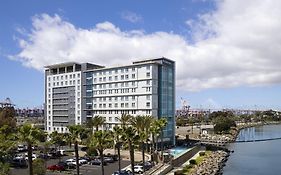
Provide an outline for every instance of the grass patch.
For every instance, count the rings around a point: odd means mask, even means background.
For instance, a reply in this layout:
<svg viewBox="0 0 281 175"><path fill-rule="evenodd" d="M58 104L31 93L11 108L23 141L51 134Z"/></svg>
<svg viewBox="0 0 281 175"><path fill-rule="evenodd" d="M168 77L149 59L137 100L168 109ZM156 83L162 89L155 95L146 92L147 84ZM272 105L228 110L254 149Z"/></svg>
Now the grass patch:
<svg viewBox="0 0 281 175"><path fill-rule="evenodd" d="M201 163L207 156L211 154L211 151L205 151L204 153L206 154L199 153L200 157L199 155L196 159L193 159L189 160L193 162L190 162L190 164L184 167L182 171L184 174L187 174L192 171L193 167L196 165Z"/></svg>

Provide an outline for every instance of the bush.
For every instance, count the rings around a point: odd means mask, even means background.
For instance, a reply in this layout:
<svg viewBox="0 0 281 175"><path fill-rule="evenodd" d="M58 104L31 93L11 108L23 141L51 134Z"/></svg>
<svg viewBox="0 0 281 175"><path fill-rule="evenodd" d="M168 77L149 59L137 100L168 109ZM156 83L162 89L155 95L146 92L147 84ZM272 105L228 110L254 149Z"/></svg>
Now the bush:
<svg viewBox="0 0 281 175"><path fill-rule="evenodd" d="M33 162L33 170L35 175L45 175L46 173L45 160L38 158L39 159L35 159Z"/></svg>
<svg viewBox="0 0 281 175"><path fill-rule="evenodd" d="M192 159L188 162L192 165L196 165L197 164L195 159Z"/></svg>
<svg viewBox="0 0 281 175"><path fill-rule="evenodd" d="M201 156L205 156L205 152L200 152L199 155Z"/></svg>

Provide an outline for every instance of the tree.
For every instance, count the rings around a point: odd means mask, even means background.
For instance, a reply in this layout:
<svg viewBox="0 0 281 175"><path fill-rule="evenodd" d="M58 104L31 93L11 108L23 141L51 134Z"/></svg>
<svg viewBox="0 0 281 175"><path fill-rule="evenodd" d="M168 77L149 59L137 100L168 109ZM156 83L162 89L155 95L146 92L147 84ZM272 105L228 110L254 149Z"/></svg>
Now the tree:
<svg viewBox="0 0 281 175"><path fill-rule="evenodd" d="M96 115L98 116L94 116L94 117L87 121L86 125L90 128L92 128L92 132L94 127L96 131L98 131L99 127L99 126L103 126L105 124L105 120L102 116Z"/></svg>
<svg viewBox="0 0 281 175"><path fill-rule="evenodd" d="M231 128L231 127L235 127L236 125L235 121L232 119L228 117L218 116L220 117L215 117L217 118L213 119L214 127L215 134L216 133L228 132Z"/></svg>
<svg viewBox="0 0 281 175"><path fill-rule="evenodd" d="M90 140L90 146L96 148L99 152L101 159L102 175L104 175L104 159L103 152L106 148L110 148L113 145L112 132L108 131L96 131L92 136Z"/></svg>
<svg viewBox="0 0 281 175"><path fill-rule="evenodd" d="M165 127L166 127L168 123L166 118L163 118L159 119L159 127L161 131L161 156L163 159L163 149L164 151L163 144L163 136L164 138L163 134L164 136L163 131Z"/></svg>
<svg viewBox="0 0 281 175"><path fill-rule="evenodd" d="M158 143L158 138L159 136L161 131L159 125L159 120L153 119L151 124L150 131L152 140L152 144L151 153L152 153L151 160L154 161L155 161L154 157L155 153L155 149L157 152L158 146L157 141Z"/></svg>
<svg viewBox="0 0 281 175"><path fill-rule="evenodd" d="M40 141L46 140L45 139L45 133L41 130L40 129L35 127L30 124L24 124L19 128L17 136L18 136L18 140L27 144L28 154L29 173L31 175L33 175L33 171L32 156L32 145Z"/></svg>
<svg viewBox="0 0 281 175"><path fill-rule="evenodd" d="M38 158L39 159L35 159L33 163L34 171L35 174L38 175L45 175L46 173L45 160Z"/></svg>
<svg viewBox="0 0 281 175"><path fill-rule="evenodd" d="M81 136L85 130L81 125L70 125L69 127L68 125L69 132L67 137L69 138L70 143L73 143L74 145L75 155L76 163L76 167L77 175L79 175L80 171L79 173L79 160L78 147L78 143L81 142Z"/></svg>
<svg viewBox="0 0 281 175"><path fill-rule="evenodd" d="M122 139L128 146L130 153L131 168L133 175L134 175L134 149L136 144L138 144L140 138L136 131L136 129L131 126L126 127L122 128L123 133L121 137Z"/></svg>
<svg viewBox="0 0 281 175"><path fill-rule="evenodd" d="M0 108L0 127L3 127L1 126L7 125L15 128L16 126L15 111L13 107L3 107L5 108Z"/></svg>
<svg viewBox="0 0 281 175"><path fill-rule="evenodd" d="M113 131L113 136L115 144L115 150L117 147L118 161L118 170L120 174L121 171L121 160L120 151L122 143L121 139L122 131L121 127L117 126L114 126Z"/></svg>
<svg viewBox="0 0 281 175"><path fill-rule="evenodd" d="M132 118L131 121L131 125L136 129L137 133L139 136L140 140L139 140L142 152L142 159L143 165L145 162L145 142L147 143L149 137L150 131L150 127L152 119L152 117L150 116L142 116L138 115L138 116ZM145 172L145 169L144 170Z"/></svg>

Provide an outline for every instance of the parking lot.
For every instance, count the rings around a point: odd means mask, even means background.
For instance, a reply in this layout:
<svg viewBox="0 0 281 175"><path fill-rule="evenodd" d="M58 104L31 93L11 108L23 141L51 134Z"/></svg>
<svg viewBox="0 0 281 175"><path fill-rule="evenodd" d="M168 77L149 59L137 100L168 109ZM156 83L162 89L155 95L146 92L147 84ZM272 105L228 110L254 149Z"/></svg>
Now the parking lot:
<svg viewBox="0 0 281 175"><path fill-rule="evenodd" d="M80 166L80 173L84 175L100 175L101 173L101 166L97 165L90 165L86 164ZM105 175L111 175L113 172L118 170L118 161L113 162L115 163L110 163L106 165L104 169L105 171ZM14 175L28 175L28 168L12 168L11 170L11 174ZM59 172L57 172L47 171L46 175L50 175L69 174L76 174L76 169L72 169L74 170L70 170ZM47 166L53 165L58 163L59 161L59 159L50 159L48 160L47 161ZM123 168L129 165L130 163L130 162L126 160L122 160L121 163L121 167ZM73 158L73 156L65 156L60 160L65 160L71 158Z"/></svg>

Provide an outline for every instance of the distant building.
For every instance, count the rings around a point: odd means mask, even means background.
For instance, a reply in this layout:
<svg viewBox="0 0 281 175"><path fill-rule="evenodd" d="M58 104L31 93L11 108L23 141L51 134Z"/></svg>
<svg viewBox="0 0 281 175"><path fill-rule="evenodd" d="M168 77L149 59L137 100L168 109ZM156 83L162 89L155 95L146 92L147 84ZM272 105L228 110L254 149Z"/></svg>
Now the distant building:
<svg viewBox="0 0 281 175"><path fill-rule="evenodd" d="M7 98L2 102L0 102L0 108L9 107L13 107L16 105L12 104L12 103L10 99L11 98Z"/></svg>
<svg viewBox="0 0 281 175"><path fill-rule="evenodd" d="M63 132L68 132L67 126L74 124L82 124L96 115L100 115L105 118L106 124L105 129L111 130L113 126L119 124L118 118L123 114L129 114L133 116L140 115L149 115L160 118L164 117L168 120L168 124L164 131L164 140L174 143L175 127L175 121L174 117L175 111L175 62L165 58L152 59L137 61L129 65L114 67L106 67L88 63L78 63L72 62L46 66L45 75L45 87L46 131L50 133L54 131Z"/></svg>
<svg viewBox="0 0 281 175"><path fill-rule="evenodd" d="M179 117L185 117L183 118L194 117L205 116L209 116L210 113L214 111L213 110L207 109L197 109L191 108L187 110L183 109L176 110L176 116Z"/></svg>

